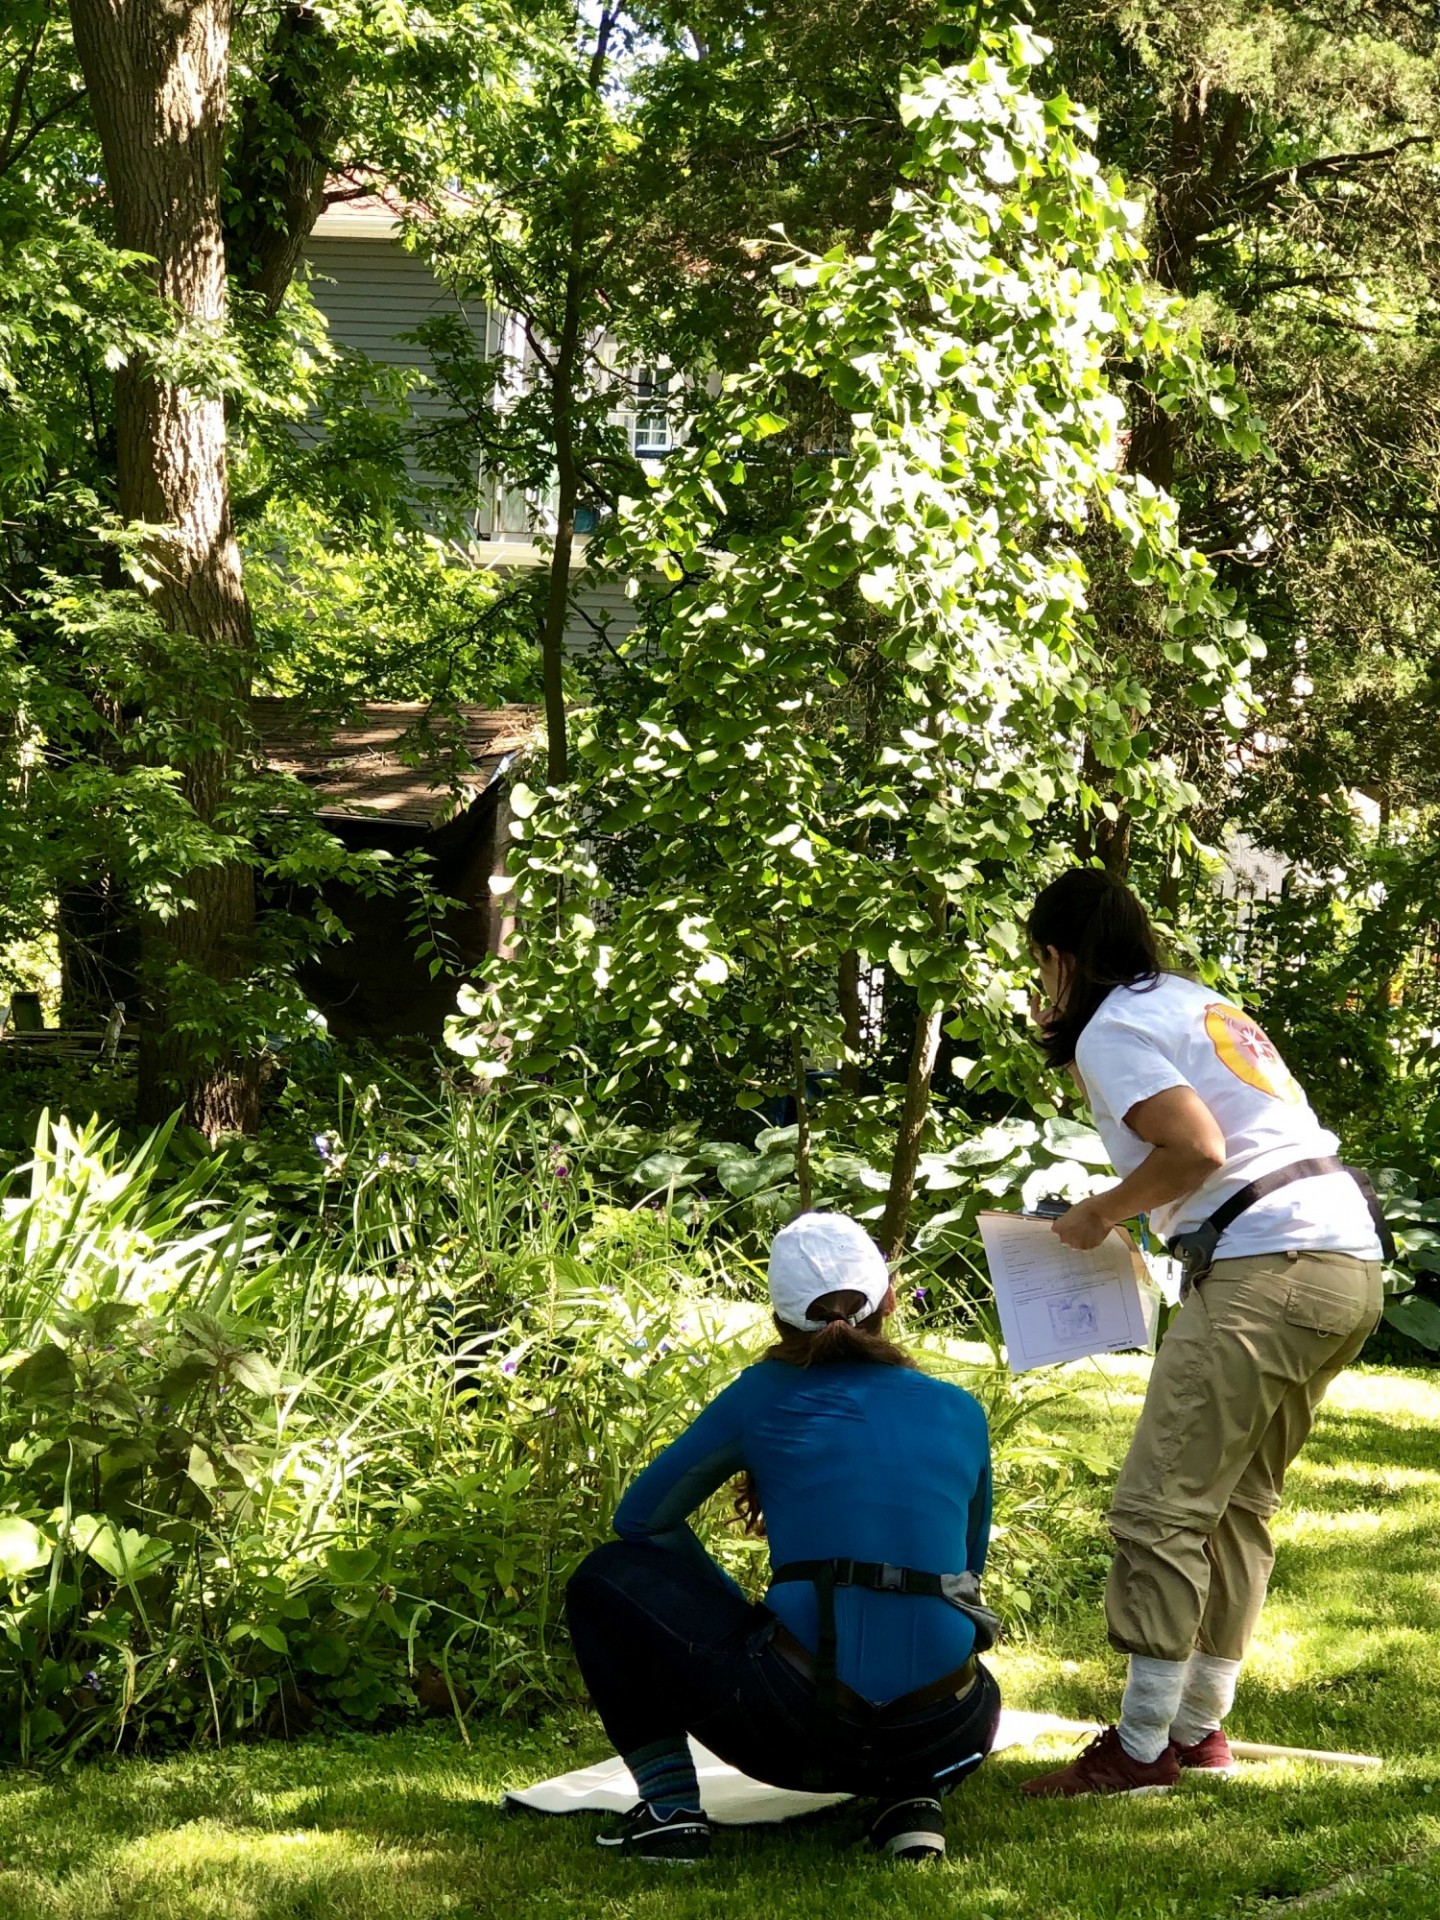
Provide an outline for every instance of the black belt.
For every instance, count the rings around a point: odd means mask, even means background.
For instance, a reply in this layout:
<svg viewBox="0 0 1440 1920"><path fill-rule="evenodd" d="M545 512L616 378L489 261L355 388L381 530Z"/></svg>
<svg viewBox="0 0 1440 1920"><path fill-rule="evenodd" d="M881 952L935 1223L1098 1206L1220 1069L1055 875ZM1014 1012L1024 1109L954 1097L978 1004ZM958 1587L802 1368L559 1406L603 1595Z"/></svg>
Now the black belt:
<svg viewBox="0 0 1440 1920"><path fill-rule="evenodd" d="M978 1682L981 1670L978 1659L972 1654L961 1667L920 1688L878 1705L867 1700L837 1678L835 1684L836 1704L846 1712L873 1723L882 1724L906 1718L946 1699L965 1697ZM818 1676L815 1656L781 1623L777 1623L769 1643L790 1665L807 1678L813 1680Z"/></svg>
<svg viewBox="0 0 1440 1920"><path fill-rule="evenodd" d="M1167 1251L1184 1264L1185 1292L1209 1272L1221 1236L1238 1217L1264 1197L1297 1181L1343 1172L1355 1182L1366 1202L1381 1243L1384 1260L1395 1260L1396 1244L1372 1183L1365 1172L1332 1156L1295 1162L1260 1176L1229 1197L1199 1226L1175 1236L1167 1242Z"/></svg>
<svg viewBox="0 0 1440 1920"><path fill-rule="evenodd" d="M831 1729L841 1701L841 1687L836 1668L838 1643L835 1604L835 1588L842 1586L939 1598L963 1612L975 1628L975 1650L983 1652L996 1642L999 1619L981 1604L978 1577L972 1573L941 1574L893 1565L838 1558L785 1563L771 1571L771 1585L803 1581L814 1585L817 1597L818 1645L813 1658L815 1772L819 1778L819 1755ZM937 1698L960 1687L960 1669L954 1687L947 1687ZM906 1697L914 1711L913 1695Z"/></svg>

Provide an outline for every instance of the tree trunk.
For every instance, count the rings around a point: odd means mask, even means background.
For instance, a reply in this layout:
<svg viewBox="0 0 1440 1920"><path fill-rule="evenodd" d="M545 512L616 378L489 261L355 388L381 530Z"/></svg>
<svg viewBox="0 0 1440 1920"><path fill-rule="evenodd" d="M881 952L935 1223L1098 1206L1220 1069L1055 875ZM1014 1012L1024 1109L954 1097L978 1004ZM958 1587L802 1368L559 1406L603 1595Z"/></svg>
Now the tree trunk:
<svg viewBox="0 0 1440 1920"><path fill-rule="evenodd" d="M863 1069L859 1057L864 1037L864 1011L861 998L861 963L859 951L851 948L841 955L837 975L837 996L846 1056L841 1065L840 1078L842 1090L848 1094L859 1094ZM873 681L868 690L865 722L861 745L865 766L870 764L879 718L878 690ZM856 835L855 852L862 857L869 851L872 821L865 819Z"/></svg>
<svg viewBox="0 0 1440 1920"><path fill-rule="evenodd" d="M350 63L312 5L299 4L283 12L267 49L260 80L240 115L239 136L232 162L225 236L229 275L236 286L261 296L267 316L277 313L299 264L307 238L325 203L325 184L350 82Z"/></svg>
<svg viewBox="0 0 1440 1920"><path fill-rule="evenodd" d="M1098 856L1108 874L1123 882L1127 879L1131 857L1132 819L1117 801L1117 817L1113 820L1102 814L1091 823L1083 819L1078 825L1073 843L1077 859L1087 863ZM1100 791L1107 772L1095 757L1091 743L1087 739L1082 764L1082 776L1088 787Z"/></svg>
<svg viewBox="0 0 1440 1920"><path fill-rule="evenodd" d="M1223 112L1214 112L1209 77L1196 71L1183 82L1172 106L1169 154L1156 193L1151 275L1162 288L1188 298L1194 290L1197 251L1203 238L1216 227L1233 186L1248 114L1245 98L1238 94L1224 94ZM1127 462L1129 469L1168 492L1174 490L1182 424L1180 415L1166 412L1142 384L1133 389L1132 430ZM1093 846L1110 875L1123 881L1127 878L1131 852L1131 820L1122 808L1118 821L1099 820Z"/></svg>
<svg viewBox="0 0 1440 1920"><path fill-rule="evenodd" d="M222 810L247 733L252 633L230 518L223 397L179 386L142 362L121 369L116 384L118 498L123 517L162 529L151 539L152 604L171 643L153 663L181 748L174 755L183 795L203 823L213 824ZM219 194L225 130L231 18L229 0L69 0L74 36L99 134L119 245L151 257L154 285L198 344L223 326L227 293ZM254 912L253 872L246 863L230 861L185 876L186 905L168 922L151 921L146 930L147 1009L141 1053L141 1118L155 1119L178 1099L206 1134L253 1125L256 1116L257 1068L222 1037L202 1038L172 1017L174 1000L224 1013L231 989L248 971Z"/></svg>
<svg viewBox="0 0 1440 1920"><path fill-rule="evenodd" d="M840 1083L843 1091L850 1094L859 1093L861 1081L861 1066L858 1056L863 1040L862 1008L860 994L860 957L857 950L851 949L842 954L838 965L837 994L845 1052L840 1071Z"/></svg>
<svg viewBox="0 0 1440 1920"><path fill-rule="evenodd" d="M542 632L542 681L546 720L548 781L553 786L563 784L568 776L568 751L563 676L564 638L569 606L571 568L579 479L574 440L574 412L579 365L582 286L578 267L572 266L567 274L561 335L556 351L552 388L557 486L556 528L551 556Z"/></svg>
<svg viewBox="0 0 1440 1920"><path fill-rule="evenodd" d="M1162 288L1188 298L1194 289L1196 254L1201 240L1215 227L1237 168L1248 109L1242 95L1226 94L1223 113L1213 114L1209 78L1199 71L1184 82L1172 107L1170 149L1155 199L1155 231L1151 267L1154 279ZM1173 488L1181 422L1177 415L1166 413L1144 389L1138 389L1128 466L1168 491Z"/></svg>
<svg viewBox="0 0 1440 1920"><path fill-rule="evenodd" d="M945 1013L943 1004L928 1010L922 1005L917 1011L902 1112L891 1165L890 1182L878 1237L879 1243L888 1260L897 1261L905 1243L923 1132L929 1109L931 1088ZM949 917L944 897L937 893L930 895L929 908L935 933L943 938Z"/></svg>
<svg viewBox="0 0 1440 1920"><path fill-rule="evenodd" d="M902 1114L891 1167L890 1183L878 1237L881 1249L892 1262L899 1257L905 1243L924 1126L928 1114L931 1086L945 1011L943 1006L917 1012Z"/></svg>
<svg viewBox="0 0 1440 1920"><path fill-rule="evenodd" d="M301 5L281 15L241 120L239 137L230 160L225 225L227 275L231 285L260 295L267 317L276 315L300 262L306 242L325 201L324 186L351 79L351 65L312 7ZM57 926L62 972L61 1026L103 1026L116 1005L139 1008L138 939L133 906L116 874L97 873L91 882L62 890L57 899ZM102 716L113 725L123 724L124 714L105 708ZM156 1106L169 1106L163 1088L156 1088ZM114 565L114 584L119 587L122 573Z"/></svg>
<svg viewBox="0 0 1440 1920"><path fill-rule="evenodd" d="M801 1213L807 1213L813 1209L813 1189L811 1159L811 1135L808 1083L803 1036L797 1027L791 1034L792 1069L796 1109L797 1131L795 1161Z"/></svg>
<svg viewBox="0 0 1440 1920"><path fill-rule="evenodd" d="M1128 878L1132 833L1132 820L1122 808L1114 821L1102 815L1096 825L1096 848L1107 873L1113 878L1123 882Z"/></svg>

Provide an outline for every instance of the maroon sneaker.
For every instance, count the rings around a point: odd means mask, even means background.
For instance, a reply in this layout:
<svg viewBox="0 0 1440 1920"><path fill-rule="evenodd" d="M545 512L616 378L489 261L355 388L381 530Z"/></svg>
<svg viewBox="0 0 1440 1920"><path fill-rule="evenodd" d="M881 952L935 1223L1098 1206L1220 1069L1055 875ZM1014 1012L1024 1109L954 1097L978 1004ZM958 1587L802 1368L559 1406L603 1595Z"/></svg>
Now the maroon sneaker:
<svg viewBox="0 0 1440 1920"><path fill-rule="evenodd" d="M1173 1746L1168 1746L1154 1763L1143 1763L1131 1757L1121 1745L1117 1727L1108 1727L1098 1734L1073 1762L1063 1769L1027 1780L1020 1790L1031 1797L1072 1797L1084 1795L1151 1794L1169 1790L1179 1781L1180 1769Z"/></svg>
<svg viewBox="0 0 1440 1920"><path fill-rule="evenodd" d="M1217 1728L1207 1733L1200 1741L1188 1746L1181 1746L1172 1742L1171 1749L1180 1768L1210 1771L1228 1777L1233 1775L1236 1770L1234 1758L1223 1729Z"/></svg>

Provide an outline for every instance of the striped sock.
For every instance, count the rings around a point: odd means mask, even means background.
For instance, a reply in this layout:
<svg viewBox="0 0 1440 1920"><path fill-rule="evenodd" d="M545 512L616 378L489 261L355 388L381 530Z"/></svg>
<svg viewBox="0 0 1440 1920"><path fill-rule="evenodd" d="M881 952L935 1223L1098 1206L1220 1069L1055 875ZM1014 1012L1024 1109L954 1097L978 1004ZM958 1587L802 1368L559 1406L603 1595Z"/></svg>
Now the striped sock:
<svg viewBox="0 0 1440 1920"><path fill-rule="evenodd" d="M698 1782L687 1739L682 1735L652 1743L623 1757L635 1780L640 1797L662 1817L681 1809L699 1812L701 1805Z"/></svg>

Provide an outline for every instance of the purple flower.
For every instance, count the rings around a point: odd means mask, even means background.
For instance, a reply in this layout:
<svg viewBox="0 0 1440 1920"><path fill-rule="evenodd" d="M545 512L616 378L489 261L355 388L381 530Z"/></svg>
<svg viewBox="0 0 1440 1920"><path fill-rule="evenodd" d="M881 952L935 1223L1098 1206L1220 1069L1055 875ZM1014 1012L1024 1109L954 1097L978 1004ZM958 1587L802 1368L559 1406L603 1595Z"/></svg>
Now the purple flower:
<svg viewBox="0 0 1440 1920"><path fill-rule="evenodd" d="M914 1288L913 1297L916 1304L919 1305L924 1303L928 1294L928 1289L921 1287Z"/></svg>
<svg viewBox="0 0 1440 1920"><path fill-rule="evenodd" d="M418 1165L418 1154L411 1153L406 1156L407 1166L413 1169Z"/></svg>
<svg viewBox="0 0 1440 1920"><path fill-rule="evenodd" d="M82 1683L97 1696L102 1690L102 1684L97 1671L92 1669L85 1673Z"/></svg>
<svg viewBox="0 0 1440 1920"><path fill-rule="evenodd" d="M501 1371L507 1375L514 1375L518 1370L518 1360L514 1358L503 1361Z"/></svg>
<svg viewBox="0 0 1440 1920"><path fill-rule="evenodd" d="M563 1181L569 1177L569 1166L562 1162L555 1162L553 1169L556 1178Z"/></svg>
<svg viewBox="0 0 1440 1920"><path fill-rule="evenodd" d="M324 1162L330 1161L333 1156L334 1141L332 1136L326 1133L320 1133L313 1137L314 1148L319 1158Z"/></svg>

